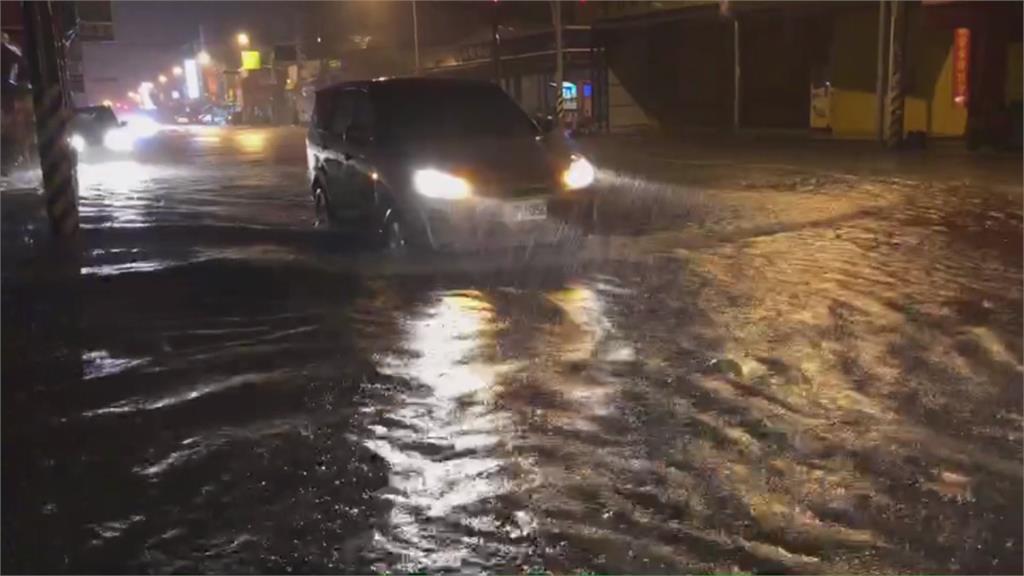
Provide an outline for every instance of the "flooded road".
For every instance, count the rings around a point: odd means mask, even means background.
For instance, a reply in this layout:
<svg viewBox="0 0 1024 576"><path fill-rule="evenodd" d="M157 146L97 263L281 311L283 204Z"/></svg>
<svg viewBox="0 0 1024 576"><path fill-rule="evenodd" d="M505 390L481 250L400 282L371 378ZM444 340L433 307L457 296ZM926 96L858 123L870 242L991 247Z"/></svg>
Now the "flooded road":
<svg viewBox="0 0 1024 576"><path fill-rule="evenodd" d="M602 174L598 232L576 256L542 250L391 260L352 246L352 239L315 225L299 129L190 129L160 134L133 158L88 162L81 167L82 231L75 250L61 250L26 225L27 192L4 191L3 364L3 570L7 572L309 572L433 571L670 572L1020 573L1022 569L1022 213L1019 181L995 184L973 174L940 182L775 163L747 167L682 159L640 160L591 143Z"/></svg>

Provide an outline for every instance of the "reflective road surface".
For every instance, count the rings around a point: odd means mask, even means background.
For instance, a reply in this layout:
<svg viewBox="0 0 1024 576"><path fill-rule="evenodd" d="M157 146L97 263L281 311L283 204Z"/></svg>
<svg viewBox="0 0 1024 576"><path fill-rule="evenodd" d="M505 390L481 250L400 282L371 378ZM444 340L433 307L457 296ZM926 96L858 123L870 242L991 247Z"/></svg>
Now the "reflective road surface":
<svg viewBox="0 0 1024 576"><path fill-rule="evenodd" d="M56 245L31 217L31 193L3 191L3 571L8 572L330 572L409 571L1003 573L1022 571L1022 256L1020 166L1009 182L988 180L988 165L946 166L941 180L907 158L907 175L854 160L814 165L798 151L769 158L722 151L717 158L632 153L622 142L584 141L602 172L598 231L576 255L541 248L402 259L377 255L338 231L317 225L304 181L305 159L301 129L190 128L161 132L129 158L89 159L80 168L83 229L74 247Z"/></svg>

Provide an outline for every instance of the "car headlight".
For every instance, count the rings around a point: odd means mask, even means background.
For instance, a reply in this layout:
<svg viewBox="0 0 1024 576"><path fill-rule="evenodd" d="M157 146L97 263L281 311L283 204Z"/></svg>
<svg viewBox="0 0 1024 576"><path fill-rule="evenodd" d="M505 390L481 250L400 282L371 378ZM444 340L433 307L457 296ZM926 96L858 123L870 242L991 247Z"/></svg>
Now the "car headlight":
<svg viewBox="0 0 1024 576"><path fill-rule="evenodd" d="M595 169L591 163L581 156L573 155L569 167L562 173L562 181L567 189L572 190L584 188L592 184L595 178Z"/></svg>
<svg viewBox="0 0 1024 576"><path fill-rule="evenodd" d="M134 143L134 138L132 134L125 130L121 129L112 129L104 134L103 143L105 147L113 151L129 151L133 149Z"/></svg>
<svg viewBox="0 0 1024 576"><path fill-rule="evenodd" d="M70 145L79 153L83 153L87 147L87 143L83 136L79 134L73 134L69 140Z"/></svg>
<svg viewBox="0 0 1024 576"><path fill-rule="evenodd" d="M419 194L432 198L454 200L463 199L471 196L472 190L469 182L462 178L434 169L421 169L414 172L413 181L415 189Z"/></svg>

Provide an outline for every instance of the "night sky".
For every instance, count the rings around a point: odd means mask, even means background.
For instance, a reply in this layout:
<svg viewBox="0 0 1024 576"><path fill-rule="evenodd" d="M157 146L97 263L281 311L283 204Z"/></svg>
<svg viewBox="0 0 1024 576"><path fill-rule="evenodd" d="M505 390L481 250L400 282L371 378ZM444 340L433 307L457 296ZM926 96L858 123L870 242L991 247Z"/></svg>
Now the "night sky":
<svg viewBox="0 0 1024 576"><path fill-rule="evenodd" d="M294 34L295 22L290 16L302 8L293 2L113 2L115 42L86 42L82 47L88 98L95 102L108 98L116 100L145 80L152 80L161 72L166 74L174 64L179 63L188 43L198 41L201 24L208 43L218 39L218 34L232 35L240 29L254 35L258 32L266 39Z"/></svg>
<svg viewBox="0 0 1024 576"><path fill-rule="evenodd" d="M411 4L407 2L211 2L113 2L115 42L85 42L83 49L87 96L94 104L106 99L119 100L145 80L153 81L160 72L165 74L188 53L187 44L198 41L201 24L207 46L216 59L218 44L221 50L233 50L231 43L238 31L246 31L256 45L292 42L319 29L327 42L356 34L372 36L374 44L408 49L412 40ZM442 2L419 1L417 5L421 46L455 42L490 24L494 4L488 1ZM545 18L547 2L506 2L500 6L508 20L530 16Z"/></svg>

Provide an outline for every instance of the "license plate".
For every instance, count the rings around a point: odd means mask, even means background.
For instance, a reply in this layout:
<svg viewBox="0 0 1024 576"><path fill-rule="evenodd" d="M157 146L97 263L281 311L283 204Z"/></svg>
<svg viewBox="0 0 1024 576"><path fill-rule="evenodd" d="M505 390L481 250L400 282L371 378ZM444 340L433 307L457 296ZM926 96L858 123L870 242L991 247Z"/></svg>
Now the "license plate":
<svg viewBox="0 0 1024 576"><path fill-rule="evenodd" d="M531 201L529 202L521 202L515 203L509 206L508 212L510 219L515 221L545 219L547 216L547 201Z"/></svg>

